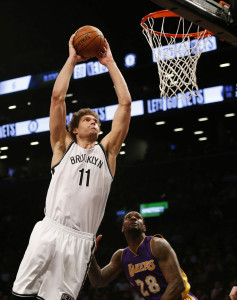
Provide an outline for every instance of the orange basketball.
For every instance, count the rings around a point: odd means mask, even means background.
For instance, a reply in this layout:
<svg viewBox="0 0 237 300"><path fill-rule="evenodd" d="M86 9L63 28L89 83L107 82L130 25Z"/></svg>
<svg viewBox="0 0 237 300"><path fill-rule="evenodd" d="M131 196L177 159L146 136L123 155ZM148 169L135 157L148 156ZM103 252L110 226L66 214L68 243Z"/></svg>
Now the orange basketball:
<svg viewBox="0 0 237 300"><path fill-rule="evenodd" d="M78 55L88 59L94 57L96 57L102 50L104 46L104 42L105 40L103 35L101 31L97 28L96 27L87 25L87 26L80 27L76 32L73 41L73 45Z"/></svg>

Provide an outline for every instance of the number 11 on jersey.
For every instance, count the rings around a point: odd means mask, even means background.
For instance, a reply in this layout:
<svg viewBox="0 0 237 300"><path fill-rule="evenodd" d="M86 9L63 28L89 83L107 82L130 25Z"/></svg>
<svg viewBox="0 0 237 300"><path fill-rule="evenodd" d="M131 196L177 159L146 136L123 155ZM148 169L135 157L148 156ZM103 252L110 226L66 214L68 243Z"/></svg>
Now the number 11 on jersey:
<svg viewBox="0 0 237 300"><path fill-rule="evenodd" d="M85 171L83 167L82 169L79 170L80 176L79 182L79 186L81 186L83 183L84 173L87 175L85 175L86 177L86 184L87 188L89 186L90 174L90 169L89 169ZM84 180L85 182L85 179Z"/></svg>

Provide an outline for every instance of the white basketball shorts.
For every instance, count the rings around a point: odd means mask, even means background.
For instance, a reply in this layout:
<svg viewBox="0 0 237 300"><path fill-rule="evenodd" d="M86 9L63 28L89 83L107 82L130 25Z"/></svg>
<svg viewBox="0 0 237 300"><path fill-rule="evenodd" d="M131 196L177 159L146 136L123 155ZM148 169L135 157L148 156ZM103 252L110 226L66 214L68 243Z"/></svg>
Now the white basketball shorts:
<svg viewBox="0 0 237 300"><path fill-rule="evenodd" d="M85 280L89 267L95 244L95 238L93 234L81 232L64 226L46 217L36 224L32 232L29 243L19 268L13 287L12 293L17 296L24 297L35 297L42 300L76 300L80 290Z"/></svg>

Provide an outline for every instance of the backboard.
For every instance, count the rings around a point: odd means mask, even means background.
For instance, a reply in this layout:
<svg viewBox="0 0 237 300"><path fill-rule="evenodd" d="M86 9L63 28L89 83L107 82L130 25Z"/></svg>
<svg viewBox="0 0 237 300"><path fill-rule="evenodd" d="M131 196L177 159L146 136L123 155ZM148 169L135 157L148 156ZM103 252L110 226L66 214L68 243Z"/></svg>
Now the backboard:
<svg viewBox="0 0 237 300"><path fill-rule="evenodd" d="M218 39L223 40L233 45L237 46L237 20L232 16L236 16L236 12L232 13L231 9L228 5L222 6L217 2L213 0L150 0L160 7L171 11L181 16L187 20L194 23L198 25L202 28L206 29L212 32ZM233 1L237 1L237 0L230 0L230 4L237 4ZM233 5L234 9L236 9L236 5Z"/></svg>

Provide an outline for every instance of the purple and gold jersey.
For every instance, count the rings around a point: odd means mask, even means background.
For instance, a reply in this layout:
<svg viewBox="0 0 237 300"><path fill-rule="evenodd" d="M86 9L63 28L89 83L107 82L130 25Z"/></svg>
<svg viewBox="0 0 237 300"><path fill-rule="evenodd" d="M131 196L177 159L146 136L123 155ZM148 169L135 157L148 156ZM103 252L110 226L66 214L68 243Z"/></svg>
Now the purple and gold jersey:
<svg viewBox="0 0 237 300"><path fill-rule="evenodd" d="M154 236L146 236L142 243L138 246L137 253L132 252L128 247L123 250L122 257L122 265L127 277L129 281L138 293L142 295L145 299L152 300L159 300L162 296L167 286L168 285L162 272L160 268L157 259L153 255L151 249L151 241ZM181 270L185 285L185 290L179 300L183 299L196 300L198 299L196 297L189 293L190 287L186 277L185 273ZM155 237L162 238L161 236L157 236Z"/></svg>

